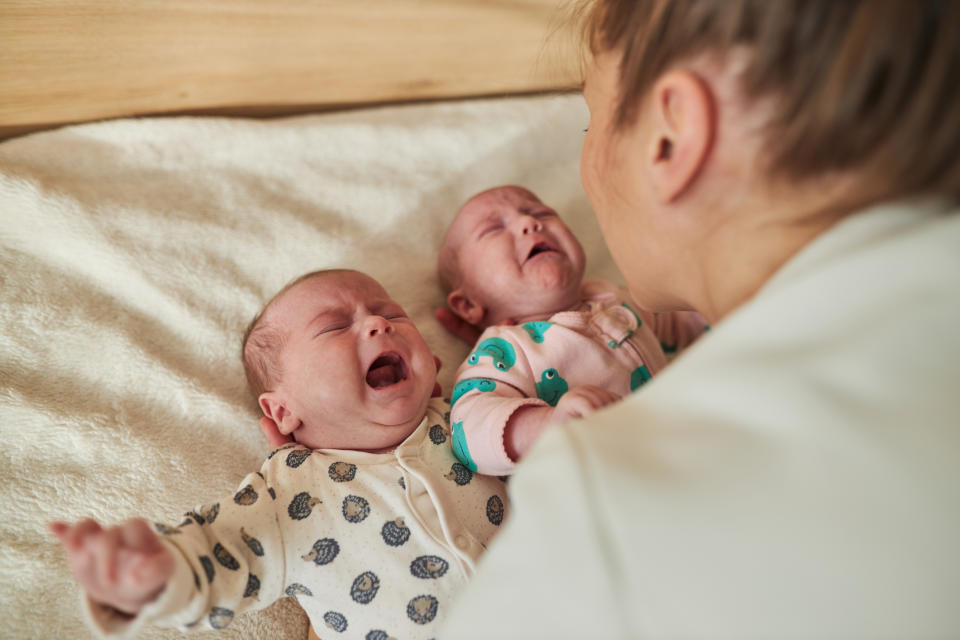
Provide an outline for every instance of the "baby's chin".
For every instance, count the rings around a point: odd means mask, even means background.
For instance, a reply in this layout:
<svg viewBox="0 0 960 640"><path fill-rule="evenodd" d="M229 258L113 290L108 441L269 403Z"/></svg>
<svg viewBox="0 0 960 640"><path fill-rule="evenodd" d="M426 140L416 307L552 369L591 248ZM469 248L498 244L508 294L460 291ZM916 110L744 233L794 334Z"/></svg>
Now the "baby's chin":
<svg viewBox="0 0 960 640"><path fill-rule="evenodd" d="M565 279L559 278L555 280L548 280L538 287L532 287L527 296L522 296L521 301L510 309L504 308L499 315L505 319L551 314L572 309L578 305L581 299L581 279ZM492 324L504 324L503 320Z"/></svg>
<svg viewBox="0 0 960 640"><path fill-rule="evenodd" d="M545 259L529 275L531 280L542 290L556 292L565 295L572 291L578 293L582 279L582 273L577 273L568 261L550 261Z"/></svg>
<svg viewBox="0 0 960 640"><path fill-rule="evenodd" d="M394 446L401 443L405 439L421 424L425 416L432 386L426 393L394 399L385 406L373 408L368 414L369 424L366 430L370 435L371 447Z"/></svg>

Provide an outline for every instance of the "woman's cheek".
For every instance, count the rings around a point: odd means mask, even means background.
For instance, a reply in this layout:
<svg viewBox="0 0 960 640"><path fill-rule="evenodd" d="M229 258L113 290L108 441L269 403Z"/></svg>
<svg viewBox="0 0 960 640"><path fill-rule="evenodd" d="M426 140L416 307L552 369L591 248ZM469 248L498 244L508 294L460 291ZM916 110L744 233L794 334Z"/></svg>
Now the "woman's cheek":
<svg viewBox="0 0 960 640"><path fill-rule="evenodd" d="M595 214L602 228L608 216L610 190L614 187L616 166L610 166L608 162L604 162L604 150L601 144L589 133L585 141L581 158L581 180L586 194L591 204Z"/></svg>

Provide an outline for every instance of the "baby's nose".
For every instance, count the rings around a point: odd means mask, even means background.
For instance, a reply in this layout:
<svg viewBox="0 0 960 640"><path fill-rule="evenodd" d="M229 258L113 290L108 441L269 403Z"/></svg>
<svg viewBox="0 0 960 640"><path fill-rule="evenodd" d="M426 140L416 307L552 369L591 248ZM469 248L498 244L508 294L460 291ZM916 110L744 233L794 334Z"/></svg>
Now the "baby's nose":
<svg viewBox="0 0 960 640"><path fill-rule="evenodd" d="M393 332L394 328L390 321L381 316L374 315L369 317L366 328L369 337L373 337L379 334L388 334Z"/></svg>
<svg viewBox="0 0 960 640"><path fill-rule="evenodd" d="M522 233L525 235L534 232L538 232L542 230L542 225L538 219L528 216L523 216L521 224Z"/></svg>

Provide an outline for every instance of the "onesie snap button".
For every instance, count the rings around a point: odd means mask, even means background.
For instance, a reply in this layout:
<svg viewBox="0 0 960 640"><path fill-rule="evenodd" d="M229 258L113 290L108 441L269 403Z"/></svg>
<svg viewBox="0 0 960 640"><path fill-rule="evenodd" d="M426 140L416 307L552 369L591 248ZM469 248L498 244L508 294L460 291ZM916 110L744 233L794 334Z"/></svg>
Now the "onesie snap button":
<svg viewBox="0 0 960 640"><path fill-rule="evenodd" d="M458 548L462 550L466 550L469 546L469 542L467 538L463 534L458 534L454 540L455 544Z"/></svg>

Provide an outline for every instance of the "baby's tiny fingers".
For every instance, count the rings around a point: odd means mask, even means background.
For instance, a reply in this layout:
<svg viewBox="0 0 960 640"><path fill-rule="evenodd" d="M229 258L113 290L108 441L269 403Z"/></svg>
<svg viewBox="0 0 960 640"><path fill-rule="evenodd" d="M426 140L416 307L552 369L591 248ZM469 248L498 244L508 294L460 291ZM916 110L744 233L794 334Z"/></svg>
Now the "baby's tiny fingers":
<svg viewBox="0 0 960 640"><path fill-rule="evenodd" d="M601 406L606 406L614 403L620 400L620 396L618 394L608 391L604 390L601 399Z"/></svg>
<svg viewBox="0 0 960 640"><path fill-rule="evenodd" d="M105 530L98 536L91 541L91 550L95 558L98 569L98 576L102 584L110 586L115 585L117 581L117 554L120 544L120 532L115 526Z"/></svg>
<svg viewBox="0 0 960 640"><path fill-rule="evenodd" d="M89 537L98 534L101 530L100 525L94 520L88 518L80 522L73 525L68 525L64 531L64 536L60 538L66 548L72 551L76 551L82 547Z"/></svg>
<svg viewBox="0 0 960 640"><path fill-rule="evenodd" d="M619 396L605 389L597 387L589 387L587 390L587 394L594 409L597 409L613 402L620 398Z"/></svg>
<svg viewBox="0 0 960 640"><path fill-rule="evenodd" d="M69 528L69 525L63 522L56 521L48 523L47 530L58 538L62 544Z"/></svg>

